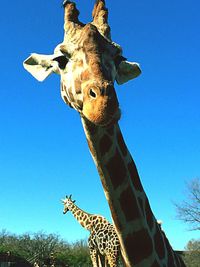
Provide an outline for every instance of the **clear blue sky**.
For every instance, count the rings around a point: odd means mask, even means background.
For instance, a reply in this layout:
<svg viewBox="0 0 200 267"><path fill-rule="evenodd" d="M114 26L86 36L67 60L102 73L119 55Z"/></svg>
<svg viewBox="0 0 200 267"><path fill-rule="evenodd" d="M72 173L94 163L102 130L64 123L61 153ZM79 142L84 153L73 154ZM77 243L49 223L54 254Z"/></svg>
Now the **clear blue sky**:
<svg viewBox="0 0 200 267"><path fill-rule="evenodd" d="M62 205L59 200L67 194L72 194L82 208L92 213L98 213L110 218L110 214L96 169L90 156L78 114L64 104L60 96L59 76L53 75L43 83L39 83L22 68L22 61L33 52L51 54L54 48L63 38L63 9L59 0L2 1L0 21L1 36L0 49L1 53L0 122L0 229L4 228L13 233L36 232L43 229L46 233L58 233L62 238L72 241L88 237L88 232L79 225L70 214L62 215ZM200 23L199 16L200 2L196 0L177 0L173 1L147 0L106 1L110 12L109 18L113 40L122 45L126 57L131 61L139 62L143 71L141 76L125 85L116 87L122 111L121 128L128 146L135 160L145 189L156 217L164 222L163 227L174 249L182 249L191 238L198 238L200 233L187 231L187 226L175 219L176 214L172 201L182 201L185 196L185 182L200 176L200 54ZM77 5L81 12L80 18L85 22L90 21L94 1L76 0Z"/></svg>

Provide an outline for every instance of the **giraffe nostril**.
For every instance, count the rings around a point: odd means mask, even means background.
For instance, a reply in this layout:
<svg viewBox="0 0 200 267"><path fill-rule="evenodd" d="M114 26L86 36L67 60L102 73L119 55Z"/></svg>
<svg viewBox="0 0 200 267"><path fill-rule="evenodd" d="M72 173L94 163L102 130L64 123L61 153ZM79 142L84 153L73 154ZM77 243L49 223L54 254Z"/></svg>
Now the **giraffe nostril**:
<svg viewBox="0 0 200 267"><path fill-rule="evenodd" d="M95 89L90 89L89 94L92 98L96 98L97 95L95 91L93 90Z"/></svg>

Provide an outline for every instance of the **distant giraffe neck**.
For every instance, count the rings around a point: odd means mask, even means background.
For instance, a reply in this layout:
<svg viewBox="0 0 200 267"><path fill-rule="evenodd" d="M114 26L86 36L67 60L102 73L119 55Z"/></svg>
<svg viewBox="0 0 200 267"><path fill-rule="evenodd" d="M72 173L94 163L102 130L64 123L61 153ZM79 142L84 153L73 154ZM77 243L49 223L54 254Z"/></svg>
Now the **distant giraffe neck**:
<svg viewBox="0 0 200 267"><path fill-rule="evenodd" d="M72 214L81 225L83 227L88 230L92 229L91 228L91 223L89 219L90 219L91 214L88 213L82 210L77 206L74 203L70 208L70 210Z"/></svg>
<svg viewBox="0 0 200 267"><path fill-rule="evenodd" d="M122 247L122 253L126 250L128 258L125 258L126 266L137 266L154 267L165 266L170 267L185 266L179 264L179 260L173 251L167 239L159 227L150 207L149 202L142 186L140 180L135 164L128 150L124 141L118 123L106 128L95 126L83 118L82 121L89 147L93 158L97 167L110 208L114 222Z"/></svg>

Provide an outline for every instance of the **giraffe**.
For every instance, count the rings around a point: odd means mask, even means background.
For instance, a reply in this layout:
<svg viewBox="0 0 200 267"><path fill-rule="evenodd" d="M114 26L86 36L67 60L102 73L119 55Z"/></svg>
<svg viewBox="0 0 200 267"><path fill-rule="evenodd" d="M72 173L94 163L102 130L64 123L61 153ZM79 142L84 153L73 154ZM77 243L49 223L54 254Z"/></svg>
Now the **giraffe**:
<svg viewBox="0 0 200 267"><path fill-rule="evenodd" d="M68 1L64 1L65 18L64 19L64 41L56 47L53 55L45 55L33 54L24 61L24 66L37 80L42 81L52 73L58 73L61 77L61 95L65 103L79 112L90 151L95 163L100 176L106 198L108 202L119 239L123 258L126 266L143 267L181 267L185 266L181 259L176 254L173 250L167 238L161 230L152 211L146 194L143 187L134 161L126 145L118 122L121 116L120 111L119 104L114 86L115 80L118 84L122 84L140 75L141 71L137 63L128 61L123 56L122 48L111 40L110 27L108 23L108 11L103 0L97 0L92 13L93 19L91 23L84 24L79 21L79 12L74 2Z"/></svg>
<svg viewBox="0 0 200 267"><path fill-rule="evenodd" d="M119 258L120 252L120 245L119 240L117 234L113 225L102 216L94 214L90 214L84 211L74 204L76 202L71 199L71 195L62 200L64 207L63 213L65 214L70 210L72 214L81 225L81 226L90 231L90 235L88 240L88 244L93 267L99 267L98 258L98 254L105 256L105 259L108 263L110 267L117 267L117 263Z"/></svg>

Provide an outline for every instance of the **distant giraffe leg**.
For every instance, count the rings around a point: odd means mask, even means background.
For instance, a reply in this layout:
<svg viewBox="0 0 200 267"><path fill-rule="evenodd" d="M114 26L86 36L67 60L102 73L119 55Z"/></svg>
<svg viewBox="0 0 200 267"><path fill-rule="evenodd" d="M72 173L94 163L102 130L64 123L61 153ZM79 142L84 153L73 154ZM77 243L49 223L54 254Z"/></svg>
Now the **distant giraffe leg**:
<svg viewBox="0 0 200 267"><path fill-rule="evenodd" d="M97 266L102 267L106 267L105 262L104 264L105 261L104 256L99 253L98 254L98 263L99 265Z"/></svg>
<svg viewBox="0 0 200 267"><path fill-rule="evenodd" d="M99 254L99 265L100 263L99 267L110 267L110 265L109 264L106 256Z"/></svg>
<svg viewBox="0 0 200 267"><path fill-rule="evenodd" d="M106 256L105 258L105 267L111 267L108 265L108 261Z"/></svg>
<svg viewBox="0 0 200 267"><path fill-rule="evenodd" d="M97 249L94 245L93 238L91 234L88 239L88 245L91 259L93 267L103 267L101 261L99 253Z"/></svg>
<svg viewBox="0 0 200 267"><path fill-rule="evenodd" d="M101 265L99 263L99 257L98 257L96 249L90 249L90 255L93 267L101 267Z"/></svg>
<svg viewBox="0 0 200 267"><path fill-rule="evenodd" d="M107 257L106 257L108 261L109 267L117 267L117 263L118 259L117 255L111 254L112 255L107 255Z"/></svg>

